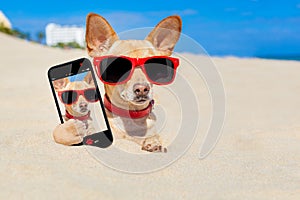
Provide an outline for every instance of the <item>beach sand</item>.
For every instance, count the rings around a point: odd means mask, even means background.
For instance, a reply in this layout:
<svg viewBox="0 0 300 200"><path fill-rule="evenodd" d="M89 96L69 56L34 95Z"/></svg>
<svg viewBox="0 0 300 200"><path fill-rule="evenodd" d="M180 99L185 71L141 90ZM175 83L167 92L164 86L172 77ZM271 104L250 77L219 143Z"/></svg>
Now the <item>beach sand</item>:
<svg viewBox="0 0 300 200"><path fill-rule="evenodd" d="M148 174L135 174L123 173L105 166L92 157L84 147L68 147L54 143L52 136L52 131L59 121L47 77L47 71L51 66L82 57L87 57L86 52L81 50L65 50L46 47L0 34L0 56L1 60L0 89L1 114L0 119L0 199L162 199L300 199L300 114L298 110L300 106L300 62L228 57L223 58L213 57L212 60L218 68L223 79L226 96L226 117L222 135L216 146L209 156L202 160L198 159L200 148L208 128L211 111L209 94L203 81L198 87L199 108L203 117L197 136L190 148L181 158L166 168ZM185 54L186 58L196 61L202 56ZM165 102L164 96L157 91L156 95L161 103ZM181 66L182 73L191 73Z"/></svg>

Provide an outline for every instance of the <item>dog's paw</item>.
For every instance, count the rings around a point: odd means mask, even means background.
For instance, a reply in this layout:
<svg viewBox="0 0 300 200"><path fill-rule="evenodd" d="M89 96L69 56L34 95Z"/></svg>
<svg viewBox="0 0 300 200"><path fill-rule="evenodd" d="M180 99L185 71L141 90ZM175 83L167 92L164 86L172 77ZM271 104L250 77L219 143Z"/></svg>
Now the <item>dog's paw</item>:
<svg viewBox="0 0 300 200"><path fill-rule="evenodd" d="M142 150L150 152L165 152L166 154L167 150L167 149L163 147L162 148L162 144L159 136L158 135L154 135L154 136L147 138L143 141L142 146Z"/></svg>
<svg viewBox="0 0 300 200"><path fill-rule="evenodd" d="M74 120L72 119L70 120L69 120L63 124L57 126L53 133L54 140L58 143L66 145L69 145L81 143L83 140L83 136L85 136L87 131L86 132L86 127L84 123L78 120Z"/></svg>

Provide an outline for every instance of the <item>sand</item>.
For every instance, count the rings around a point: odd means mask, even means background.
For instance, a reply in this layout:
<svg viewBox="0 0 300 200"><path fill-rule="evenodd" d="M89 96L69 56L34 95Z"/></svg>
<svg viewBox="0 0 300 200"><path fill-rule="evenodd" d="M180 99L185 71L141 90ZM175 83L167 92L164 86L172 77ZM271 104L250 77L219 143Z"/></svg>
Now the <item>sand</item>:
<svg viewBox="0 0 300 200"><path fill-rule="evenodd" d="M209 104L209 96L204 84L199 86L199 95L203 95L199 102L199 107L204 117L199 128L199 132L189 150L178 160L166 168L148 174L135 174L123 173L105 166L92 157L84 147L68 147L54 143L51 132L59 122L46 74L50 66L81 57L87 57L85 51L56 49L42 46L0 34L0 53L1 57L0 92L1 111L0 120L0 199L162 199L300 199L300 115L298 111L300 104L300 62L227 57L223 58L211 58L222 76L226 93L226 104L227 112L222 136L211 154L203 160L198 160L199 148L203 141L209 122L211 111ZM185 55L188 59L197 60L201 56ZM164 95L157 94L164 103Z"/></svg>

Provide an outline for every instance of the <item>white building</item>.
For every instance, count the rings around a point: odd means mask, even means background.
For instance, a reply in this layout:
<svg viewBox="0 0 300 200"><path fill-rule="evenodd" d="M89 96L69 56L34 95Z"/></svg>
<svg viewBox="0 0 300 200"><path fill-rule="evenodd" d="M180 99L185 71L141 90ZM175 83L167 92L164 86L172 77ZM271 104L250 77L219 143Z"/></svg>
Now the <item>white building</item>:
<svg viewBox="0 0 300 200"><path fill-rule="evenodd" d="M77 26L62 26L57 24L51 23L46 26L46 44L50 46L55 45L58 43L60 43L77 42L80 46L84 47L85 45L85 30L83 27Z"/></svg>
<svg viewBox="0 0 300 200"><path fill-rule="evenodd" d="M8 19L3 13L0 9L0 25L1 25L10 29L12 28L11 23Z"/></svg>

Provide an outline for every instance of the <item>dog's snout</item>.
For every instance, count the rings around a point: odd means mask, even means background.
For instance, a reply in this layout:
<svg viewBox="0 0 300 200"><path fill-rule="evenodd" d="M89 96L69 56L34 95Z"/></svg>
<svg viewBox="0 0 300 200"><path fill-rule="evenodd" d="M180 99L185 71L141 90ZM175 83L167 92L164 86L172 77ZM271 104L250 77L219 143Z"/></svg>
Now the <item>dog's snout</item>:
<svg viewBox="0 0 300 200"><path fill-rule="evenodd" d="M150 86L147 84L135 84L133 88L134 93L138 96L144 96L148 94L150 90Z"/></svg>

